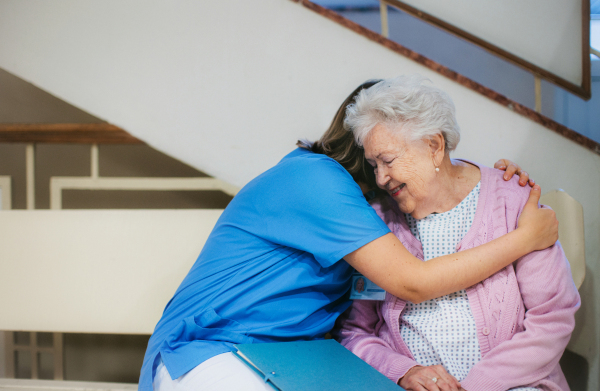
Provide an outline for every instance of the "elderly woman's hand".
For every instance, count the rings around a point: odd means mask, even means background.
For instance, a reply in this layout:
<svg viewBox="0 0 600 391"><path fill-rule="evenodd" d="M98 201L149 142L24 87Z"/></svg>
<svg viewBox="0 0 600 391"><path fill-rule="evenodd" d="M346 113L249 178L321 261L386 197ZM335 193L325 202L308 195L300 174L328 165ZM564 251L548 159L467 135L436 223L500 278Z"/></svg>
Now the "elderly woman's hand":
<svg viewBox="0 0 600 391"><path fill-rule="evenodd" d="M397 383L408 391L458 391L462 389L460 383L440 365L433 366L416 366L412 368Z"/></svg>
<svg viewBox="0 0 600 391"><path fill-rule="evenodd" d="M535 183L534 179L529 178L529 174L525 171L521 169L519 165L507 159L500 159L494 164L494 168L506 171L504 175L504 180L510 180L515 174L519 176L519 185L524 186L528 183L533 187Z"/></svg>
<svg viewBox="0 0 600 391"><path fill-rule="evenodd" d="M544 249L554 244L558 239L558 221L554 212L548 208L542 208L538 206L539 199L541 195L541 189L538 185L534 185L531 189L529 198L522 211L518 221L518 226L517 230L520 230L523 236L524 245L532 251Z"/></svg>

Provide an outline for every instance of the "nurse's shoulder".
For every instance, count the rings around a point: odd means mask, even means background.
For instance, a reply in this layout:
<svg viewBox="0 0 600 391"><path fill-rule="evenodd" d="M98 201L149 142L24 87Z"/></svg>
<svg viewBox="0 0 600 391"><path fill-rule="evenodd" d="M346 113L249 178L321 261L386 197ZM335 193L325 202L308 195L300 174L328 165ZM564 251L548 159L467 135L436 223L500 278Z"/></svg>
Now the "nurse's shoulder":
<svg viewBox="0 0 600 391"><path fill-rule="evenodd" d="M304 197L312 195L314 191L316 196L323 195L336 188L350 188L352 193L356 192L358 196L362 196L362 192L349 173L335 160L323 154L315 153L302 148L297 148L286 156L273 167L251 181L239 192L237 196L251 195L258 193L267 199L273 196L279 197L283 195L289 197L300 196Z"/></svg>

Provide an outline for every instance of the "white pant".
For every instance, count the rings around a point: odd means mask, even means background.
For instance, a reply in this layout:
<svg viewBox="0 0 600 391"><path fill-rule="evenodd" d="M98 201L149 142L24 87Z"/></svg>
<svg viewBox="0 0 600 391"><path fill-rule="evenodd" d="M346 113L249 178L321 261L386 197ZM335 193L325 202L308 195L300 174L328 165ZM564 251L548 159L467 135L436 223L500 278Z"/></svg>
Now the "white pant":
<svg viewBox="0 0 600 391"><path fill-rule="evenodd" d="M153 387L154 391L264 391L273 391L275 388L261 378L254 370L250 368L240 359L232 353L230 352L218 355L207 360L177 379L172 380L162 360L157 368L155 377L153 381Z"/></svg>

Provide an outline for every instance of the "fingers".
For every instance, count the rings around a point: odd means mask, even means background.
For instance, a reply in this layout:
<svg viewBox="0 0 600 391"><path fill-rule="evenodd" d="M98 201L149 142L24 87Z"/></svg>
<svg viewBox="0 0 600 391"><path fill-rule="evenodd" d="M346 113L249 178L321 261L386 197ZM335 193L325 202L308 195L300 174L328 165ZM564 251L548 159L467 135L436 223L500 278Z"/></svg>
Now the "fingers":
<svg viewBox="0 0 600 391"><path fill-rule="evenodd" d="M500 159L494 164L494 168L502 170L505 170L508 165L508 164L512 163L508 160L504 159Z"/></svg>
<svg viewBox="0 0 600 391"><path fill-rule="evenodd" d="M433 390L429 390L422 385L417 383L412 387L402 387L406 389L404 390L411 391L431 391Z"/></svg>
<svg viewBox="0 0 600 391"><path fill-rule="evenodd" d="M500 159L494 164L494 168L506 171L504 175L504 179L507 180L511 179L515 173L520 174L520 168L518 165L507 159Z"/></svg>
<svg viewBox="0 0 600 391"><path fill-rule="evenodd" d="M529 197L527 201L527 204L532 204L537 206L538 205L541 194L541 189L539 185L535 185L531 188Z"/></svg>
<svg viewBox="0 0 600 391"><path fill-rule="evenodd" d="M459 382L454 377L447 373L445 369L440 364L435 366L421 367L419 366L411 368L400 381L399 385L408 390L421 391L421 390L432 391L458 391L461 387Z"/></svg>
<svg viewBox="0 0 600 391"><path fill-rule="evenodd" d="M442 365L437 365L432 367L438 375L434 377L438 380L436 382L432 377L431 381L436 384L440 390L444 391L448 390L449 391L458 391L461 387L460 383L456 379L456 378L449 374Z"/></svg>
<svg viewBox="0 0 600 391"><path fill-rule="evenodd" d="M522 170L518 173L519 177L519 182L520 186L524 186L528 183L529 179L529 175L526 171Z"/></svg>
<svg viewBox="0 0 600 391"><path fill-rule="evenodd" d="M558 237L558 224L555 213L550 209L538 206L541 190L538 185L534 185L531 190L529 197L523 209L519 218L519 227L523 229L523 234L526 242L531 244L532 250L541 250L553 245L556 241Z"/></svg>
<svg viewBox="0 0 600 391"><path fill-rule="evenodd" d="M504 180L510 180L515 174L519 176L519 185L524 186L529 183L530 187L534 185L535 181L529 177L529 174L525 171L521 169L519 165L507 159L500 159L494 164L494 168L506 171L504 175Z"/></svg>
<svg viewBox="0 0 600 391"><path fill-rule="evenodd" d="M433 378L429 379L422 379L424 388L428 391L438 391L443 390L445 391L445 389L440 388L441 384L438 385L439 380L438 382L437 378ZM435 379L435 381L432 380Z"/></svg>
<svg viewBox="0 0 600 391"><path fill-rule="evenodd" d="M512 178L515 173L520 173L520 167L514 163L511 162L507 167L505 171L504 178L504 180L508 180Z"/></svg>

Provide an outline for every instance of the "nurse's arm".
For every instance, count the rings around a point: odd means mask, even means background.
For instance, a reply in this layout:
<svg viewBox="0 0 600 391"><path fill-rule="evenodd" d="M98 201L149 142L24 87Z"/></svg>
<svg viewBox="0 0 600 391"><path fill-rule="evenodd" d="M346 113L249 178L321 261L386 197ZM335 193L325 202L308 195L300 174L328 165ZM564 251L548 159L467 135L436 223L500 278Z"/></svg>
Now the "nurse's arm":
<svg viewBox="0 0 600 391"><path fill-rule="evenodd" d="M537 208L541 190L535 185L519 219L519 227L513 231L478 247L436 258L424 262L412 255L391 232L367 244L344 257L347 262L372 281L391 294L414 303L425 301L467 288L483 280L528 253L546 248L554 244L558 238L558 223L552 210Z"/></svg>

